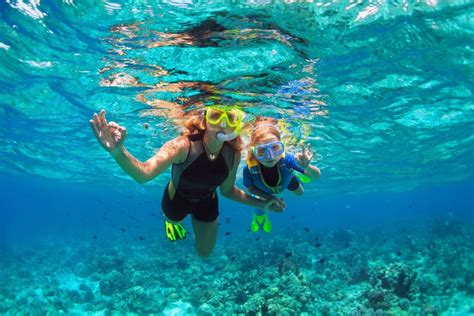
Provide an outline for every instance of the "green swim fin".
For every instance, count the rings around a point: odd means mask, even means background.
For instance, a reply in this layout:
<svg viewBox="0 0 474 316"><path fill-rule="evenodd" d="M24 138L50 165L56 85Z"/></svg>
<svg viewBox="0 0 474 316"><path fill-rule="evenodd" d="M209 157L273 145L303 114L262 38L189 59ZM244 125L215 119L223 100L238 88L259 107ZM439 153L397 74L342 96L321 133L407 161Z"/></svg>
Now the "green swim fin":
<svg viewBox="0 0 474 316"><path fill-rule="evenodd" d="M264 217L263 229L266 233L270 233L272 229L272 225L269 218L268 212L266 212L264 216L265 218Z"/></svg>
<svg viewBox="0 0 474 316"><path fill-rule="evenodd" d="M167 237L170 241L174 241L184 239L186 238L186 231L184 227L181 223L177 224L175 224L171 223L166 220L165 221L165 233Z"/></svg>
<svg viewBox="0 0 474 316"><path fill-rule="evenodd" d="M268 215L267 211L265 214L259 215L254 213L251 224L251 231L255 233L255 232L259 231L260 227L262 226L264 231L268 233L272 231L272 226L268 216Z"/></svg>
<svg viewBox="0 0 474 316"><path fill-rule="evenodd" d="M255 233L259 231L260 227L264 220L264 215L258 215L254 213L253 216L251 224L251 231Z"/></svg>
<svg viewBox="0 0 474 316"><path fill-rule="evenodd" d="M295 173L295 175L302 183L306 184L311 182L312 180L312 178L304 174L299 173Z"/></svg>

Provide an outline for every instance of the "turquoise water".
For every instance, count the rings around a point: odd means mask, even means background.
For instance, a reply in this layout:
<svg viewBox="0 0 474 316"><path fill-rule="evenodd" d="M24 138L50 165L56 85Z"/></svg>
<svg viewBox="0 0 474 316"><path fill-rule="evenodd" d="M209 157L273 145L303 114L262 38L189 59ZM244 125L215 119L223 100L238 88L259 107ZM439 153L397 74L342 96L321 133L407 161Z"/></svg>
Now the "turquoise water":
<svg viewBox="0 0 474 316"><path fill-rule="evenodd" d="M474 5L469 1L354 1L275 3L267 1L194 3L186 1L30 1L8 0L0 2L0 252L0 314L88 313L225 314L298 314L351 315L379 314L469 315L474 313L474 170L473 25ZM184 242L171 244L164 239L160 206L162 188L169 178L169 172L144 185L135 184L96 143L88 123L93 113L106 108L109 118L128 128L126 147L138 158L146 160L167 140L178 135L183 114L211 104L240 104L250 118L259 115L274 117L284 123L285 141L291 152L304 139L317 151L314 162L322 171L321 179L305 186L305 195L300 199L284 193L289 208L282 214L272 215L274 229L271 234L247 232L252 209L221 198L219 236L214 254L206 261L194 255L190 222L185 222L191 234ZM242 186L240 171L236 184Z"/></svg>

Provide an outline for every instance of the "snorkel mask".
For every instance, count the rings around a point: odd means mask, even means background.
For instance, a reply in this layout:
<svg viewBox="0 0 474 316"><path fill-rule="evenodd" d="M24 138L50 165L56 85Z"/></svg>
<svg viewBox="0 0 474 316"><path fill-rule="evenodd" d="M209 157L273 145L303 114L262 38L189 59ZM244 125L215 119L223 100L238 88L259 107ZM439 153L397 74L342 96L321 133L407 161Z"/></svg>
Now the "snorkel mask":
<svg viewBox="0 0 474 316"><path fill-rule="evenodd" d="M282 142L280 141L274 141L269 143L263 144L253 147L253 153L256 159L263 162L273 161L274 159L284 153L284 146Z"/></svg>
<svg viewBox="0 0 474 316"><path fill-rule="evenodd" d="M244 115L243 111L236 107L230 106L209 106L206 110L205 118L207 123L224 128L230 127L235 129L230 133L225 133L224 131L220 131L216 134L216 138L221 141L230 141L238 137L242 128L242 123Z"/></svg>

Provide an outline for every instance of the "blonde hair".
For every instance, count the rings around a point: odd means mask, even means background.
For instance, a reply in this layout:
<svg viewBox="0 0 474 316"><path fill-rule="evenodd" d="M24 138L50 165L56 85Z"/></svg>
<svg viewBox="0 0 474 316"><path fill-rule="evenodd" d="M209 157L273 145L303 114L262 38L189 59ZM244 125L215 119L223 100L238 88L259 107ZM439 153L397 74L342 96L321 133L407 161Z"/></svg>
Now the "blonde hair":
<svg viewBox="0 0 474 316"><path fill-rule="evenodd" d="M251 133L250 140L250 146L247 153L248 160L256 160L253 153L252 148L264 138L270 134L274 136L279 140L281 140L281 136L280 131L278 127L278 122L276 119L272 118L261 117L257 117L253 125L253 129Z"/></svg>
<svg viewBox="0 0 474 316"><path fill-rule="evenodd" d="M190 118L186 119L183 124L184 130L181 134L181 136L189 136L195 134L200 134L204 135L207 128L205 119L205 115L201 113L193 113ZM228 142L235 151L241 152L243 145L240 135L234 140Z"/></svg>

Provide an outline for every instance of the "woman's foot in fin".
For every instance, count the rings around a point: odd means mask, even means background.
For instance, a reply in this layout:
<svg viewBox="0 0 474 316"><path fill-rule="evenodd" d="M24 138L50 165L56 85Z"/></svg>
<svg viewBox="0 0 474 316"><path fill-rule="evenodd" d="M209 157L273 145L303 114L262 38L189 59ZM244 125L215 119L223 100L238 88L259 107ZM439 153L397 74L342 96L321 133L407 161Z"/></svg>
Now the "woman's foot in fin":
<svg viewBox="0 0 474 316"><path fill-rule="evenodd" d="M172 223L165 220L165 233L167 237L170 241L174 241L184 239L186 238L186 231L184 227L181 223L175 224Z"/></svg>

